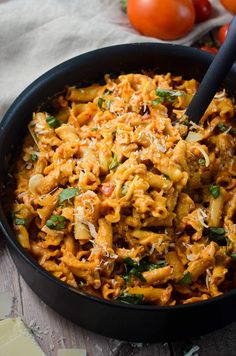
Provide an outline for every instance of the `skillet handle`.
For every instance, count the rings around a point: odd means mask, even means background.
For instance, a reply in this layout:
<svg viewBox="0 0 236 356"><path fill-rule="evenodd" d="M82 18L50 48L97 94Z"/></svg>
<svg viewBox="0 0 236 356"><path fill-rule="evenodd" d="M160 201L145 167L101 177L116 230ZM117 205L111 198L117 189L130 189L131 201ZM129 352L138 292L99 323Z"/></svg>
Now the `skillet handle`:
<svg viewBox="0 0 236 356"><path fill-rule="evenodd" d="M202 81L187 110L185 114L188 118L190 122L191 121L198 123L209 105L215 94L231 68L233 64L236 59L236 17L235 15L232 21L226 38L218 53L215 57L208 69Z"/></svg>

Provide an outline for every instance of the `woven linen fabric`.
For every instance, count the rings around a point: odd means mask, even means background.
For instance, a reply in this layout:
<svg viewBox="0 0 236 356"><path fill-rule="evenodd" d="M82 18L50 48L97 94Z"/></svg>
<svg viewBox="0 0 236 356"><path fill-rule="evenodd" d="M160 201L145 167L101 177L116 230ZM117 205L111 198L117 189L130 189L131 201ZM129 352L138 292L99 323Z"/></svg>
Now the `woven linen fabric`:
<svg viewBox="0 0 236 356"><path fill-rule="evenodd" d="M116 44L136 42L163 42L157 39L142 36L132 28L125 14L121 9L120 0L0 0L0 102L0 119L13 101L24 88L40 75L54 66L72 57L87 51L98 48ZM214 11L212 18L206 22L196 25L188 35L172 43L190 45L197 39L213 28L223 24L231 19L231 15L224 10L217 0L212 0Z"/></svg>

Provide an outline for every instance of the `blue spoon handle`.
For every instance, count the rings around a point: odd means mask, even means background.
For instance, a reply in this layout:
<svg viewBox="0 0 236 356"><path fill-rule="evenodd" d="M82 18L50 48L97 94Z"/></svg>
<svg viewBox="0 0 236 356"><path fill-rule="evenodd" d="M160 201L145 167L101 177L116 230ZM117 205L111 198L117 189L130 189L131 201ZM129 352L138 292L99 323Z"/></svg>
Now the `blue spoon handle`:
<svg viewBox="0 0 236 356"><path fill-rule="evenodd" d="M211 101L231 68L233 64L236 59L236 17L235 15L232 21L226 38L218 53L215 57L208 69L204 77L185 114L188 118L190 122L191 121L198 123L205 112Z"/></svg>

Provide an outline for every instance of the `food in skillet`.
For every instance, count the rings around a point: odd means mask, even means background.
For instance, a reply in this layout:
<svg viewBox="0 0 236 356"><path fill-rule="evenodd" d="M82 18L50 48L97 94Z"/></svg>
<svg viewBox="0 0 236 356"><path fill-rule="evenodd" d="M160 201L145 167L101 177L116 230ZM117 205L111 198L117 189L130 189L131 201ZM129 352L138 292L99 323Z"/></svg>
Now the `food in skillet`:
<svg viewBox="0 0 236 356"><path fill-rule="evenodd" d="M25 139L22 151L15 170L16 188L14 194L15 201L11 209L14 229L19 243L32 254L41 266L62 281L87 293L107 299L136 304L174 305L202 301L219 295L235 287L236 229L235 219L236 208L235 108L233 99L229 98L224 90L215 96L199 125L190 122L184 117L184 113L199 84L194 80L185 80L180 76L149 74L122 74L114 80L107 74L104 85L94 85L84 88L70 87L53 101L55 112L35 112L29 126L29 133Z"/></svg>

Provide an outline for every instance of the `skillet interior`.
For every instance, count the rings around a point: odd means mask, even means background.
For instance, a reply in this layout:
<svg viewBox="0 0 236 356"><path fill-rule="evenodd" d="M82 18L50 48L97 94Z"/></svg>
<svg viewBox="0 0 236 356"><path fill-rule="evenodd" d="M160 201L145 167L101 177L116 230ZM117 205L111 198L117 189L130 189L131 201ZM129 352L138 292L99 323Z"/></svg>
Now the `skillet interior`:
<svg viewBox="0 0 236 356"><path fill-rule="evenodd" d="M199 335L223 326L236 319L236 291L232 291L222 296L206 301L188 305L179 305L174 307L134 306L105 301L88 295L84 295L54 278L40 267L34 261L21 247L17 242L0 205L0 224L5 236L15 263L20 273L35 293L52 308L76 323L88 329L111 337L133 341L146 342L155 342L163 340L171 340ZM175 75L182 75L186 79L190 78L201 79L212 59L211 55L191 48L169 45L146 43L115 46L94 51L74 58L52 69L33 83L18 97L4 117L0 125L0 184L6 183L9 167L16 154L16 147L20 145L32 113L38 106L56 93L62 91L66 85L87 84L101 80L106 73L137 72L144 70L154 69L160 73L170 72ZM236 66L225 81L225 86L232 94L236 92Z"/></svg>

